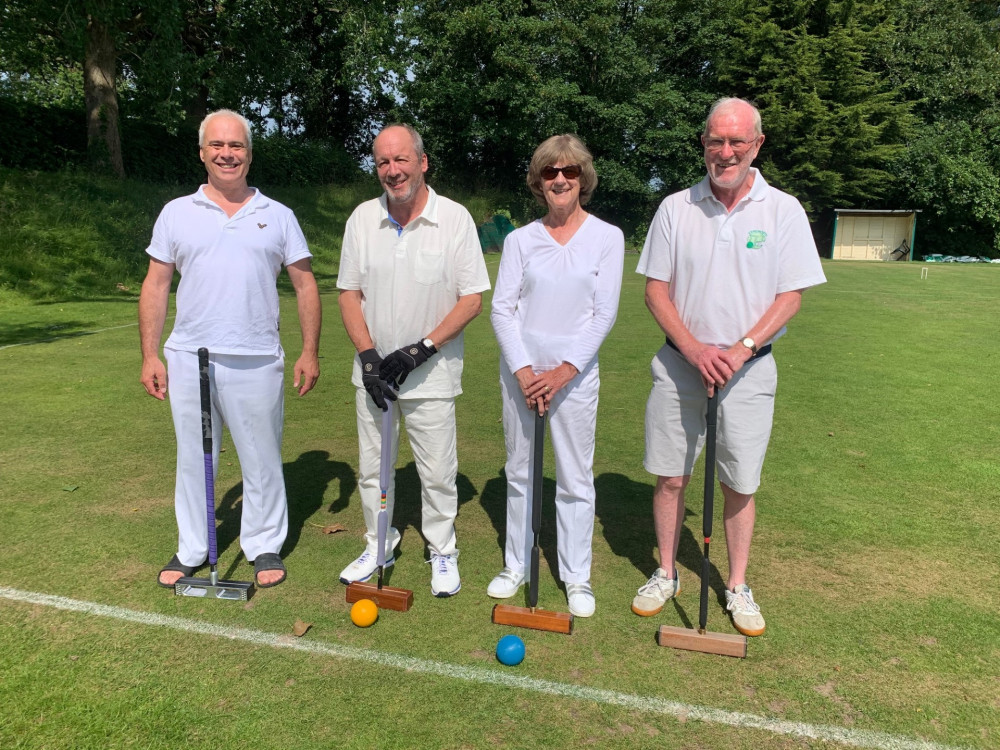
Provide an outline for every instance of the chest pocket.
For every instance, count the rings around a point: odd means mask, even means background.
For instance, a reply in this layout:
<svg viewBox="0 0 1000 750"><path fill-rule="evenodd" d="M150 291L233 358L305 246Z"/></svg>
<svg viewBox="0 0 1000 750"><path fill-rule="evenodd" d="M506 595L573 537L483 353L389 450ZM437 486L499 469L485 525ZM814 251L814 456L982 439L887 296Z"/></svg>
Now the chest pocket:
<svg viewBox="0 0 1000 750"><path fill-rule="evenodd" d="M414 255L412 271L415 282L425 285L439 284L445 280L445 256L443 252L434 252L427 249L422 249Z"/></svg>

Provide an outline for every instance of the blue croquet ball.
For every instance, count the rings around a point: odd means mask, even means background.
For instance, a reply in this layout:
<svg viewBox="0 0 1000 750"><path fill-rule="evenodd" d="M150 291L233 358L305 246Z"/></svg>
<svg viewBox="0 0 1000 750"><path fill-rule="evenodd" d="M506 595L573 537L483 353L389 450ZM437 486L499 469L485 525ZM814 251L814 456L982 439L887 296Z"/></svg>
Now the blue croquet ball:
<svg viewBox="0 0 1000 750"><path fill-rule="evenodd" d="M514 666L522 662L525 655L525 645L522 639L516 635L504 635L498 642L496 649L496 655L499 662L505 665Z"/></svg>

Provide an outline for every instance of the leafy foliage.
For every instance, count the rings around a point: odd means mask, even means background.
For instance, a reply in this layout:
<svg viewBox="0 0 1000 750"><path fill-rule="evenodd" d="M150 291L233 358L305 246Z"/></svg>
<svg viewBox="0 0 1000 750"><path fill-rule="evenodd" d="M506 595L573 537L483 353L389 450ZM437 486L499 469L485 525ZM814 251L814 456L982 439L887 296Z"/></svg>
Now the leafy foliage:
<svg viewBox="0 0 1000 750"><path fill-rule="evenodd" d="M735 15L730 52L720 60L720 81L733 93L758 102L767 138L762 155L762 171L771 183L799 197L813 215L843 206L873 206L885 195L896 179L887 167L903 148L903 139L913 124L910 104L893 91L877 70L880 61L874 53L896 31L883 2L861 6L851 2L808 2L801 0L767 0L744 4L744 12Z"/></svg>
<svg viewBox="0 0 1000 750"><path fill-rule="evenodd" d="M36 0L8 0L0 14L0 158L3 164L50 168L77 162L79 137L60 134L61 129L110 124L111 103L84 96L89 31L100 25L113 55L124 168L129 175L179 182L201 174L189 159L191 130L208 110L227 106L245 112L261 134L278 133L267 149L285 163L268 174L262 150L259 177L308 182L344 178L369 152L373 132L392 119L413 122L423 132L437 185L507 195L493 206L527 219L537 211L522 178L534 148L547 136L568 131L580 134L594 154L601 182L590 207L640 240L657 199L696 181L704 173L698 137L709 103L721 95L740 95L760 104L767 138L759 164L767 180L801 198L824 244L834 208L920 208L918 240L941 252L988 254L1000 253L996 182L1000 167L1000 22L996 5L969 0L657 0L434 0L428 3L397 0L239 0L211 4L192 0L72 0L54 5ZM69 114L90 109L90 121ZM113 152L111 126L104 143Z"/></svg>
<svg viewBox="0 0 1000 750"><path fill-rule="evenodd" d="M922 253L939 252L997 257L1000 253L1000 63L1000 25L995 6L977 2L940 2L929 0L904 0L900 1L898 32L886 52L890 82L912 103L920 119L904 153L891 166L899 175L896 203L924 211L918 243Z"/></svg>
<svg viewBox="0 0 1000 750"><path fill-rule="evenodd" d="M708 71L699 53L719 27L712 19L715 3L660 0L645 4L612 0L556 2L446 0L410 8L402 24L411 36L413 78L402 85L405 112L422 125L431 156L446 173L464 176L467 186L491 185L523 191L523 178L533 150L545 137L567 131L580 135L592 150L601 180L593 207L632 227L649 212L655 183L677 188L691 180L698 162L696 148L698 128L711 94L704 91ZM435 44L420 43L433 35Z"/></svg>

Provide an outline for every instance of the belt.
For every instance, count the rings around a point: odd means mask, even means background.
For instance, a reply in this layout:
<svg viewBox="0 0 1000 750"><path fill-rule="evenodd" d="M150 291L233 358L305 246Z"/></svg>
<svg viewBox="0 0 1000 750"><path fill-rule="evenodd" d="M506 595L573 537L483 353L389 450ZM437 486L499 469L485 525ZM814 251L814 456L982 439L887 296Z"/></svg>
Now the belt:
<svg viewBox="0 0 1000 750"><path fill-rule="evenodd" d="M752 355L748 361L752 361L767 355L771 353L772 347L771 343L761 347L760 347L756 353ZM666 338L666 344L671 348L680 353L679 349L671 339Z"/></svg>

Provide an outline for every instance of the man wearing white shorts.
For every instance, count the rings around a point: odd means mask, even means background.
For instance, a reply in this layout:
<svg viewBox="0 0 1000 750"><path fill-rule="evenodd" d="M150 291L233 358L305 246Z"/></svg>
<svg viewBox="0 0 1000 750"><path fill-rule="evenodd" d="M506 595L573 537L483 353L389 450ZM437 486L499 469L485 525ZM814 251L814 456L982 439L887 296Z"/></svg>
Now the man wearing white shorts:
<svg viewBox="0 0 1000 750"><path fill-rule="evenodd" d="M455 595L461 587L455 526L458 509L455 397L462 393L463 328L480 313L482 292L491 287L474 222L466 209L432 190L423 179L429 164L419 135L411 126L391 125L382 130L373 143L374 164L385 194L355 208L345 227L338 278L339 304L346 331L357 350L352 374L359 439L359 490L367 530L365 551L339 574L343 584L370 579L376 569L382 410L393 410L393 468L396 460L400 416L404 420L421 486L422 530L430 552L432 594L440 598ZM391 566L401 535L391 524L395 498L393 469L385 501L389 524L384 563Z"/></svg>
<svg viewBox="0 0 1000 750"><path fill-rule="evenodd" d="M633 599L632 610L641 616L653 616L681 589L675 562L684 515L684 492L705 439L707 398L719 391L719 420L717 438L717 471L725 500L724 523L729 564L726 599L736 629L748 636L762 635L766 625L745 578L755 518L755 497L771 429L777 374L770 345L784 333L786 324L799 310L804 289L826 282L806 215L796 198L770 187L751 165L764 141L759 112L746 100L729 98L716 101L709 113L702 139L707 176L695 186L666 197L652 221L637 270L646 277L646 303L668 340L652 360L653 387L646 408L646 470L658 476L654 496L654 519L661 565Z"/></svg>
<svg viewBox="0 0 1000 750"><path fill-rule="evenodd" d="M313 388L319 376L318 347L321 322L320 300L304 236L291 210L246 184L253 151L248 121L237 113L223 109L206 116L199 131L200 156L207 170L207 181L196 193L168 202L157 220L149 248L150 262L139 300L140 341L143 358L141 381L148 394L162 401L166 398L169 372L170 402L177 442L175 513L179 530L178 551L160 572L157 583L170 589L181 576L189 576L205 562L208 551L198 354L199 347L209 349L214 456L212 469L216 469L223 422L228 426L244 475L240 542L247 559L254 563L256 584L262 588L280 584L287 575L280 553L287 534L288 514L281 455L283 424L284 355L279 338L279 309L276 279L284 266L296 292L303 350L294 367L294 385L301 396ZM180 274L174 327L164 346L166 368L158 354L175 269Z"/></svg>

